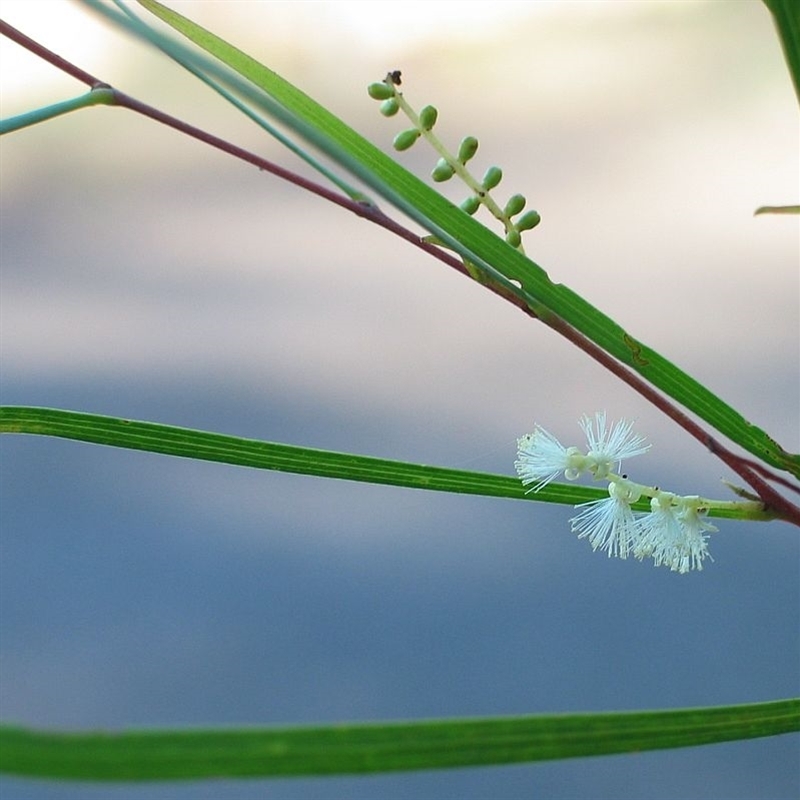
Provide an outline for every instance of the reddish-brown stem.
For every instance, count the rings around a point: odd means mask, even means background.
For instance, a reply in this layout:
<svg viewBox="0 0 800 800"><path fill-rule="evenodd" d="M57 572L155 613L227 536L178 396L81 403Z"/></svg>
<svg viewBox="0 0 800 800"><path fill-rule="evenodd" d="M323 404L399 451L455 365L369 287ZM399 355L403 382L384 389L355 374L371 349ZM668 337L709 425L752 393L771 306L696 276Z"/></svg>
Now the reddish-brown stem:
<svg viewBox="0 0 800 800"><path fill-rule="evenodd" d="M240 159L346 209L382 227L428 253L462 274L471 277L461 260L427 242L389 217L373 204L356 201L289 171L233 144L151 107L111 87L57 55L0 19L0 32L46 61L90 87L111 89L117 105L127 108ZM706 447L753 488L767 509L776 513L781 518L800 527L800 509L775 490L766 480L776 482L796 491L795 487L757 463L733 453L638 375L560 318L554 316L544 321L550 328L563 336L639 393ZM532 317L537 316L522 297L488 276L484 286Z"/></svg>
<svg viewBox="0 0 800 800"><path fill-rule="evenodd" d="M754 489L766 508L777 513L781 518L800 526L800 509L775 490L759 473L765 474L781 483L779 476L774 476L763 468L753 469L750 461L732 452L718 441L687 415L671 403L642 378L619 362L562 320L558 319L546 323L585 352L647 399L696 439L734 471Z"/></svg>
<svg viewBox="0 0 800 800"><path fill-rule="evenodd" d="M64 72L90 87L100 83L96 78L51 51L4 21L0 19L0 33Z"/></svg>

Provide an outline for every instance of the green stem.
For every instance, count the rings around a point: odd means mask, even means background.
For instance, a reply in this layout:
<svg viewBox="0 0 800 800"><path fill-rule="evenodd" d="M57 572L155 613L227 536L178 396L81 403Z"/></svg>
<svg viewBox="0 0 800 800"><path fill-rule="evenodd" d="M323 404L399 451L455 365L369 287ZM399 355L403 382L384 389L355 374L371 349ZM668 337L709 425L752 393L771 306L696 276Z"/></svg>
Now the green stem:
<svg viewBox="0 0 800 800"><path fill-rule="evenodd" d="M22 129L54 118L73 111L97 105L115 105L114 93L109 87L97 86L88 92L73 99L54 104L5 119L0 121L0 135Z"/></svg>
<svg viewBox="0 0 800 800"><path fill-rule="evenodd" d="M689 501L694 509L702 509L710 514L711 510L740 512L746 516L753 512L763 511L764 504L757 500L720 500L692 495L693 496L683 496L665 490L655 486L640 484L630 479L614 473L609 473L602 479L630 489L640 497L651 498L662 497L668 495L673 498L672 505L678 506Z"/></svg>

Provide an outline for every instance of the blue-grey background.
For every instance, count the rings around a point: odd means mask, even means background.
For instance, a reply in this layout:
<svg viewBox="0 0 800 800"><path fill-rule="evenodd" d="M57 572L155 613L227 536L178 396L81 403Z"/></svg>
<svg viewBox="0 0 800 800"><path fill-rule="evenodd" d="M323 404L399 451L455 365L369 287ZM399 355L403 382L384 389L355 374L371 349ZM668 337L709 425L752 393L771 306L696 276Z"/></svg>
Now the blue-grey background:
<svg viewBox="0 0 800 800"><path fill-rule="evenodd" d="M800 643L798 532L786 525L720 524L705 571L687 576L601 556L568 532L570 509L289 476L40 438L4 436L0 445L0 710L2 720L61 729L316 722L674 707L771 700L798 694ZM719 479L735 477L692 440L566 343L486 292L359 219L126 111L97 108L2 139L0 398L3 403L60 407L425 463L512 474L516 438L539 422L567 443L579 443L578 416L598 410L631 418L654 445L651 454L626 464L632 476L683 492L726 496ZM792 217L753 218L757 205L797 202L797 105L768 15L759 2L472 3L458 19L454 4L372 3L370 19L349 3L189 3L174 5L273 66L387 148L400 122L381 118L363 86L400 67L409 102L440 107L439 135L454 145L468 132L481 139L476 171L497 162L507 173L497 196L523 191L544 220L525 242L531 257L710 387L792 451L799 448L798 225ZM360 778L103 786L0 780L2 798L487 798L792 798L800 786L796 735L692 749L544 764ZM76 4L5 1L4 18L118 87L292 167L295 160L162 58L100 26ZM3 116L80 93L74 80L41 81L35 63L3 45ZM399 159L423 175L436 159L420 145Z"/></svg>

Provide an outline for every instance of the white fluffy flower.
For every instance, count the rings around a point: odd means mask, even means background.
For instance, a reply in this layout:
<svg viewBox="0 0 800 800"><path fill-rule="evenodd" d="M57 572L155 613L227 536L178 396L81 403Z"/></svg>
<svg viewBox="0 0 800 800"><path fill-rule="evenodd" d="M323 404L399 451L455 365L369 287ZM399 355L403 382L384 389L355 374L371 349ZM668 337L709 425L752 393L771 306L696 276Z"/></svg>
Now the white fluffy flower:
<svg viewBox="0 0 800 800"><path fill-rule="evenodd" d="M565 447L551 434L536 424L534 432L518 439L518 455L515 466L523 485L532 487L527 491L537 492L562 474L566 479L573 480L588 472L595 480L608 480L608 497L574 506L579 513L570 520L572 531L587 539L594 550L604 550L611 557L627 558L629 554L639 559L652 558L656 566L665 566L680 574L703 569L703 561L709 557L706 533L717 529L705 520L707 509L724 507L722 501L712 501L693 496L680 496L655 487L638 484L621 474L620 465L623 460L647 452L651 446L631 430L634 424L624 419L612 424L607 423L605 412L597 412L592 418L584 414L579 423L586 437L588 447L585 452L577 447ZM634 513L631 506L643 495L650 498L650 513Z"/></svg>
<svg viewBox="0 0 800 800"><path fill-rule="evenodd" d="M554 436L536 424L534 432L518 439L518 456L515 466L523 485L535 484L529 491L537 492L563 473L568 479L573 480L579 476L584 467L585 458L576 447L565 448Z"/></svg>
<svg viewBox="0 0 800 800"><path fill-rule="evenodd" d="M640 519L640 539L634 549L634 555L641 560L646 557L653 557L656 566L671 563L674 557L674 552L683 535L673 502L675 496L669 493L662 492L651 499L651 512Z"/></svg>
<svg viewBox="0 0 800 800"><path fill-rule="evenodd" d="M605 412L597 412L593 418L583 415L580 424L587 439L588 453L584 454L578 447L565 447L551 434L537 424L533 433L522 437L518 441L518 456L515 466L524 486L534 484L529 491L538 491L563 473L568 480L575 480L584 472L591 472L596 479L605 479L622 460L646 452L650 447L643 438L632 433L632 423L623 419L608 427Z"/></svg>
<svg viewBox="0 0 800 800"><path fill-rule="evenodd" d="M707 537L704 533L718 531L715 526L706 521L698 509L697 505L691 502L691 498L684 498L685 503L678 515L684 536L677 549L676 558L670 566L673 570L684 573L693 569L702 570L702 563L705 558L710 556L707 546Z"/></svg>
<svg viewBox="0 0 800 800"><path fill-rule="evenodd" d="M625 481L611 483L608 488L610 497L577 505L576 509L584 510L570 521L573 532L577 532L580 538L588 538L593 550L606 550L609 557L614 556L625 559L636 546L640 537L639 523L629 505L638 499L639 493Z"/></svg>
<svg viewBox="0 0 800 800"><path fill-rule="evenodd" d="M594 419L584 415L581 420L580 424L586 436L589 447L587 457L591 464L591 471L596 479L603 479L619 465L624 459L645 453L650 447L642 437L632 433L633 422L622 419L607 428L605 412L596 412Z"/></svg>
<svg viewBox="0 0 800 800"><path fill-rule="evenodd" d="M640 520L641 540L634 550L634 554L640 558L652 556L655 566L667 566L673 571L684 574L692 570L703 570L702 561L709 556L705 532L717 529L702 518L692 498L677 497L669 493L660 493L651 500L651 512Z"/></svg>

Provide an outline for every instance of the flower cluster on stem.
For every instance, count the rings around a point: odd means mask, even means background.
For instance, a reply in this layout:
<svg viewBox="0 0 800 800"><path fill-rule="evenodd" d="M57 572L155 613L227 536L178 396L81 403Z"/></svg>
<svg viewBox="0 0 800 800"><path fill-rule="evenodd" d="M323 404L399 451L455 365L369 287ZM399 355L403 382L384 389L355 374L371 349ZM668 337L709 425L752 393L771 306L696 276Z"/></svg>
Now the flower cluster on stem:
<svg viewBox="0 0 800 800"><path fill-rule="evenodd" d="M419 138L424 138L440 156L430 175L435 182L447 181L456 174L469 188L471 193L460 205L460 209L473 216L482 204L503 225L506 241L513 247L523 252L522 233L535 227L541 220L540 215L534 209L521 214L527 202L522 194L513 194L502 208L489 193L502 181L503 171L497 166L490 166L480 180L474 177L465 164L476 155L479 143L475 137L467 136L462 139L457 154L453 155L433 132L433 128L438 118L438 110L432 105L425 106L418 114L405 99L399 88L401 81L400 71L389 72L383 81L370 84L367 92L373 99L381 101L380 111L386 117L394 116L401 110L413 126L398 132L393 141L393 147L399 151L407 150L414 145Z"/></svg>
<svg viewBox="0 0 800 800"><path fill-rule="evenodd" d="M551 434L540 426L518 440L518 454L515 466L523 485L530 486L529 492L537 492L562 475L570 481L585 475L608 482L608 497L580 504L575 508L579 513L570 520L573 532L588 540L592 548L622 559L632 556L638 559L651 558L656 566L665 566L678 573L702 570L704 559L709 558L707 533L718 530L704 518L709 508L729 508L735 506L760 507L761 503L711 500L697 496L682 496L651 486L636 483L621 473L621 461L647 452L650 447L641 436L634 434L632 423L624 420L608 425L605 412L597 412L593 418L585 416L579 422L586 438L586 447L564 446ZM650 512L635 512L631 506L643 497L650 497Z"/></svg>

